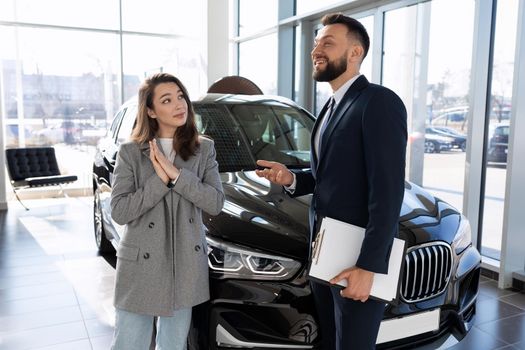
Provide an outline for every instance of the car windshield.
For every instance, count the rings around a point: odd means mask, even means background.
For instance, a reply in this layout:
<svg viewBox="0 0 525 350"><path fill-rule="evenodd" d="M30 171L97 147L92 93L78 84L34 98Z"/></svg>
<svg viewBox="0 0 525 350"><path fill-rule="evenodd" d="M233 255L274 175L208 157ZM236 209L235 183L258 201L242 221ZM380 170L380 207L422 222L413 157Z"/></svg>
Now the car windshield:
<svg viewBox="0 0 525 350"><path fill-rule="evenodd" d="M273 103L214 104L198 103L194 105L197 125L200 133L209 136L214 140L220 172L225 172L245 170L254 170L256 166L256 160L262 159L276 161L284 164L290 168L302 168L309 167L310 155L310 135L315 121L300 110L286 105Z"/></svg>

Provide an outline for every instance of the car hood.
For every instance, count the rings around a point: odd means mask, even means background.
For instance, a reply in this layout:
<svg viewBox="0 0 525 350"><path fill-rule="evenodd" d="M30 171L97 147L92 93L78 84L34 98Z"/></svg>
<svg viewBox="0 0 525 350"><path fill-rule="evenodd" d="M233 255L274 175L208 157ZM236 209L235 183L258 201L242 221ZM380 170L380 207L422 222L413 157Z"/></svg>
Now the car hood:
<svg viewBox="0 0 525 350"><path fill-rule="evenodd" d="M405 182L405 192L399 220L400 237L407 241L408 247L434 241L444 241L451 244L456 234L461 218L460 212L455 208L446 202L432 195L421 187L409 182Z"/></svg>
<svg viewBox="0 0 525 350"><path fill-rule="evenodd" d="M308 211L311 195L294 198L289 197L280 186L272 185L266 179L260 178L252 171L221 173L226 200L222 212L217 216L205 216L204 221L209 234L233 243L274 254L298 259L303 261L307 259L309 239L308 218ZM406 182L404 199L400 217L400 236L406 240L409 246L435 240L452 241L459 223L459 214L456 209L431 195L420 187Z"/></svg>
<svg viewBox="0 0 525 350"><path fill-rule="evenodd" d="M223 210L218 216L205 218L205 223L210 234L234 243L276 254L304 260L308 251L309 234L308 225L308 210L311 196L292 198L285 193L281 186L271 185L269 181L256 175L254 171L241 171L221 174L226 199Z"/></svg>

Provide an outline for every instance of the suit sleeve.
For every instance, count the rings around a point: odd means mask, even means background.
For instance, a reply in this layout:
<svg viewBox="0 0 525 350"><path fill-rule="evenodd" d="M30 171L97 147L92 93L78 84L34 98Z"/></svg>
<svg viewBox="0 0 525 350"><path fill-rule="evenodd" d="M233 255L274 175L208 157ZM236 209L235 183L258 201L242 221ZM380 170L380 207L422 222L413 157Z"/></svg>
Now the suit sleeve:
<svg viewBox="0 0 525 350"><path fill-rule="evenodd" d="M296 177L296 187L293 193L286 191L291 197L296 197L304 195L313 193L315 186L315 180L311 170L304 171L300 170L292 170Z"/></svg>
<svg viewBox="0 0 525 350"><path fill-rule="evenodd" d="M218 164L216 160L216 153L212 141L207 141L207 144L201 143L202 151L206 153L206 162L204 174L202 181L196 174L187 169L182 168L176 183L173 189L185 198L203 210L211 215L216 215L220 213L223 207L225 199L224 193L218 170Z"/></svg>
<svg viewBox="0 0 525 350"><path fill-rule="evenodd" d="M405 107L399 97L388 89L379 89L369 101L362 116L362 128L365 165L368 184L368 208L369 220L367 225L364 239L356 266L366 270L378 273L387 273L389 256L393 238L397 235L399 216L404 194L405 161L407 138L407 116Z"/></svg>
<svg viewBox="0 0 525 350"><path fill-rule="evenodd" d="M121 225L127 224L141 216L156 205L170 190L155 173L147 179L143 187L136 188L135 170L136 163L131 162L130 152L135 145L129 144L124 144L119 151L114 172L113 185L110 204L111 206L111 214L114 221Z"/></svg>

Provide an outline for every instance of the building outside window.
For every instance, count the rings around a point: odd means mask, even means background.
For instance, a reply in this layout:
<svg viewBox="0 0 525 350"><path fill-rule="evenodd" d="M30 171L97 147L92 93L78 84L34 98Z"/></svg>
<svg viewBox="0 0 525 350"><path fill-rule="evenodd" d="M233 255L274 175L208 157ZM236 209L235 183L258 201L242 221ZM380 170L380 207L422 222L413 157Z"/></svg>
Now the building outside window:
<svg viewBox="0 0 525 350"><path fill-rule="evenodd" d="M206 66L202 41L207 18L204 14L204 0L185 5L185 11L179 11L176 3L164 0L145 3L122 0L122 16L119 15L119 0L106 1L74 2L62 0L45 1L25 0L21 1L2 1L0 5L0 39L2 46L0 53L0 99L5 128L5 147L54 146L61 173L78 175L79 180L67 187L81 189L87 194L91 193L93 156L96 143L105 133L118 107L126 100L136 95L141 82L146 76L158 72L167 72L178 76L185 84L192 98L197 98L207 90ZM199 15L187 16L188 11ZM61 11L48 11L55 7Z"/></svg>

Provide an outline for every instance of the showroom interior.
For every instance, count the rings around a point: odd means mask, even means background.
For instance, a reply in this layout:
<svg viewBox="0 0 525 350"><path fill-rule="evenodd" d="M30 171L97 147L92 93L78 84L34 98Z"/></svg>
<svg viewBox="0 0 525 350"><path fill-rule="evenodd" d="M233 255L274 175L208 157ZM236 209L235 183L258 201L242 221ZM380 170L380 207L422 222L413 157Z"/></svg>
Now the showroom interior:
<svg viewBox="0 0 525 350"><path fill-rule="evenodd" d="M475 315L460 337L450 328L410 348L419 349L525 349L525 226L521 220L525 210L525 137L525 95L525 0L238 0L150 1L116 0L68 1L9 0L0 2L0 149L0 184L0 349L13 350L110 349L114 326L115 253L100 254L95 238L94 164L100 140L105 137L122 105L135 97L144 78L159 71L179 76L194 101L204 96L211 85L225 76L243 76L257 85L264 95L285 97L316 117L331 94L329 84L313 82L310 52L323 15L338 11L360 20L370 36L370 50L360 70L370 82L386 86L400 96L408 112L408 138L405 178L468 218L471 244L481 256L479 281L475 279ZM36 147L53 147L61 176L77 177L66 185L13 189L5 151ZM315 339L298 343L263 345L236 337L226 337L217 330L213 348L315 348ZM234 204L223 210L235 211Z"/></svg>

